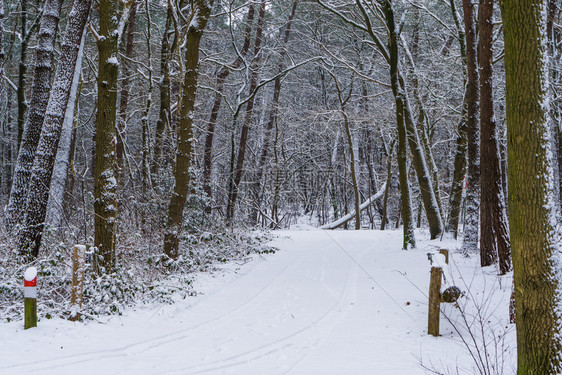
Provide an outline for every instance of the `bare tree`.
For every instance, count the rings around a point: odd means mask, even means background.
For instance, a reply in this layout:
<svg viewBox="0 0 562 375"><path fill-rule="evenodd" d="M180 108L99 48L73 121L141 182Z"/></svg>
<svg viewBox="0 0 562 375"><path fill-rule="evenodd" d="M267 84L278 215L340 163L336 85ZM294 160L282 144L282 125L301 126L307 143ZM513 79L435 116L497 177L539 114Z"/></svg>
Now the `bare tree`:
<svg viewBox="0 0 562 375"><path fill-rule="evenodd" d="M188 26L187 34L185 42L186 46L185 73L181 100L180 119L177 132L177 142L176 161L174 171L175 184L168 211L168 217L166 225L166 232L164 238L164 252L169 258L176 259L179 255L179 242L182 226L183 212L189 189L190 177L190 167L192 156L193 120L193 112L195 104L198 77L199 51L201 38L209 19L213 0L197 0L193 2L192 14L193 20Z"/></svg>
<svg viewBox="0 0 562 375"><path fill-rule="evenodd" d="M89 14L92 0L75 0L68 17L68 24L61 45L61 56L58 63L51 92L45 113L43 124L43 130L39 141L28 188L25 209L25 222L18 239L19 252L32 258L38 257L44 224L50 184L63 121L70 94L74 73L82 36Z"/></svg>
<svg viewBox="0 0 562 375"><path fill-rule="evenodd" d="M29 104L29 113L26 120L21 141L8 204L6 212L8 230L12 230L23 224L26 200L26 194L35 156L41 133L46 110L51 90L51 81L53 69L53 60L62 0L50 0L46 2L40 24L31 93L31 100Z"/></svg>
<svg viewBox="0 0 562 375"><path fill-rule="evenodd" d="M559 266L560 246L560 229L557 221L559 208L554 195L554 166L549 119L546 19L547 0L501 0L504 29L506 80L506 105L508 146L509 222L513 260L517 338L517 373L522 375L533 374L558 374L562 372L562 364L560 355L562 351L561 320L559 305L561 283Z"/></svg>

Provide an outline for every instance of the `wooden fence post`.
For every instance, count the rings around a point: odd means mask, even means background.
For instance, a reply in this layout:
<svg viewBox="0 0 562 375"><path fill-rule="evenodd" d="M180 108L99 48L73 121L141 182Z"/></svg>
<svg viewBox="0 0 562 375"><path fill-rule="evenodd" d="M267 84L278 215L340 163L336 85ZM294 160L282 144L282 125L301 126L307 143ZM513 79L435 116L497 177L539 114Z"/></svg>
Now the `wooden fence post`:
<svg viewBox="0 0 562 375"><path fill-rule="evenodd" d="M428 325L428 334L435 336L439 336L440 310L440 302L441 298L440 293L443 272L441 267L431 267L431 271L429 293Z"/></svg>
<svg viewBox="0 0 562 375"><path fill-rule="evenodd" d="M34 266L29 268L27 268L24 274L24 329L28 329L33 327L37 327L37 270Z"/></svg>
<svg viewBox="0 0 562 375"><path fill-rule="evenodd" d="M440 248L439 253L445 256L445 263L448 264L449 264L449 251L446 249L441 249Z"/></svg>
<svg viewBox="0 0 562 375"><path fill-rule="evenodd" d="M73 321L77 321L80 319L80 315L79 311L81 307L83 294L84 273L85 267L85 255L86 247L83 245L74 245L73 262L73 274L71 294L71 313L69 320Z"/></svg>

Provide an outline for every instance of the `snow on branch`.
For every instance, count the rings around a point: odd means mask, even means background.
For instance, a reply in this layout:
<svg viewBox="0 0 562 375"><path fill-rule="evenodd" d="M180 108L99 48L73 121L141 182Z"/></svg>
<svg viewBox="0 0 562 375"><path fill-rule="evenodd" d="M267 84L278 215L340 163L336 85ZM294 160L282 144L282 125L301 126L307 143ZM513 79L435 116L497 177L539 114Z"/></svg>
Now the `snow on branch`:
<svg viewBox="0 0 562 375"><path fill-rule="evenodd" d="M322 226L321 229L335 229L341 226L355 217L355 211L353 211L348 214L344 216L339 219L328 224ZM388 181L382 185L378 191L359 206L361 212L378 199L383 196Z"/></svg>

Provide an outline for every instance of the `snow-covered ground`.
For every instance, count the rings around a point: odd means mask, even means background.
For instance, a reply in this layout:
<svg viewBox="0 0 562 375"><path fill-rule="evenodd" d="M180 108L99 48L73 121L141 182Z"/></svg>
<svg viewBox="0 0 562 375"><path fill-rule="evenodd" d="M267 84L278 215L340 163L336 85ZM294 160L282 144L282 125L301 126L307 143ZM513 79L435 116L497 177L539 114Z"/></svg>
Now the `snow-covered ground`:
<svg viewBox="0 0 562 375"><path fill-rule="evenodd" d="M282 374L303 375L422 374L431 373L422 366L445 373L477 374L473 355L489 365L504 366L489 373L514 373L515 327L508 323L508 301L511 289L511 276L497 277L495 269L478 267L478 257L465 258L454 251L446 282L459 286L467 295L459 301L463 310L443 304L445 315L441 320L441 337L427 336L427 291L429 283L429 265L427 253L442 247L454 249L457 242L422 241L428 234L418 233L418 249L401 251L401 231L343 231L295 230L274 232L279 236L273 244L281 250L272 255L255 256L251 263L225 265L224 272L199 276L195 288L200 294L172 305L140 307L119 317L111 317L99 322L75 323L58 319L42 319L36 328L24 331L22 321L0 324L0 374L218 374L271 375ZM483 323L488 352L484 353L480 332ZM474 341L466 327L474 333Z"/></svg>

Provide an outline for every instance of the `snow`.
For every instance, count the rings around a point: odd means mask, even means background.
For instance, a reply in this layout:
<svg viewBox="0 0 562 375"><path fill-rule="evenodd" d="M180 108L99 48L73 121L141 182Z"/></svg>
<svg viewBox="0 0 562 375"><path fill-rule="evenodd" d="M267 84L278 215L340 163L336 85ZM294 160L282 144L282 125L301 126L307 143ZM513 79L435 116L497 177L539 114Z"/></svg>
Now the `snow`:
<svg viewBox="0 0 562 375"><path fill-rule="evenodd" d="M195 287L199 294L171 305L150 305L127 311L123 316L104 318L98 322L77 323L59 319L41 319L36 329L24 330L22 321L0 324L0 342L7 343L0 351L0 374L245 374L337 375L344 374L430 374L421 365L444 372L458 369L460 374L476 374L469 350L461 341L470 328L479 342L480 323L492 327L486 340L494 340L501 356L495 363L504 364L503 373L514 373L515 328L508 324L508 301L511 290L511 276L498 277L493 267L481 269L478 265L479 259L463 257L454 250L460 245L452 240L419 241L418 250L402 251L402 231L346 231L294 230L278 232L273 244L280 250L271 255L256 255L249 263L224 265L221 272L197 275ZM427 290L429 283L428 253L441 248L450 248L450 272L454 274L450 282L467 294L460 301L460 309L444 303L441 321L441 337L427 336ZM470 325L464 326L460 310L465 312ZM417 238L429 238L428 232L417 232ZM493 358L495 354L493 346L487 348Z"/></svg>
<svg viewBox="0 0 562 375"><path fill-rule="evenodd" d="M27 268L24 274L24 279L27 281L33 281L37 276L37 268L35 267L30 267L28 268Z"/></svg>

